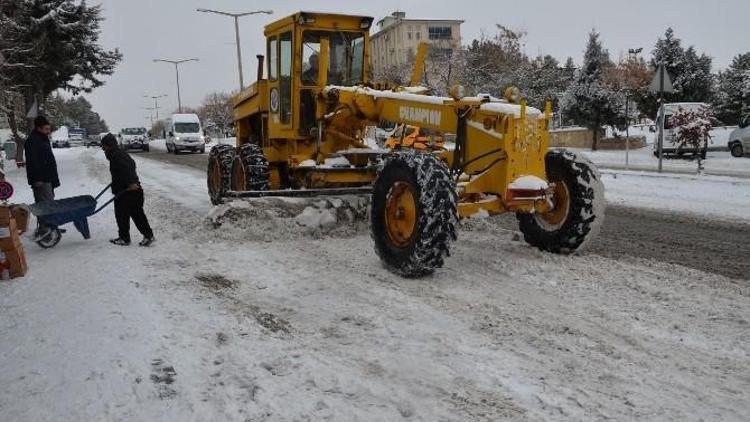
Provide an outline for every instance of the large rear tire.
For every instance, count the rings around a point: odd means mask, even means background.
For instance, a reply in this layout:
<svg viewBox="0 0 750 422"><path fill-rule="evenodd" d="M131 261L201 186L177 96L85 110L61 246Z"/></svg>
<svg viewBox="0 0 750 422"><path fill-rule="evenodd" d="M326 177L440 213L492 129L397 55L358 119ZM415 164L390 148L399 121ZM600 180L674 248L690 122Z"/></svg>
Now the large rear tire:
<svg viewBox="0 0 750 422"><path fill-rule="evenodd" d="M212 204L217 205L222 204L222 199L225 194L230 188L232 162L235 156L235 148L230 145L217 145L210 150L208 162L207 179L208 191Z"/></svg>
<svg viewBox="0 0 750 422"><path fill-rule="evenodd" d="M374 184L371 211L371 235L374 241L376 252L385 266L390 270L404 277L418 277L428 275L443 266L445 257L449 256L450 244L457 239L457 195L454 182L446 165L433 155L412 150L406 150L391 156L387 159Z"/></svg>
<svg viewBox="0 0 750 422"><path fill-rule="evenodd" d="M261 147L255 144L249 143L245 143L238 149L237 153L233 159L231 169L231 189L237 191L246 191L250 190L259 191L269 190L269 165Z"/></svg>
<svg viewBox="0 0 750 422"><path fill-rule="evenodd" d="M599 173L593 163L584 157L568 151L552 150L546 154L546 169L548 180L554 187L553 208L548 213L517 214L520 229L527 243L544 251L562 254L568 254L584 249L598 233L603 223L605 206L604 195L604 187Z"/></svg>

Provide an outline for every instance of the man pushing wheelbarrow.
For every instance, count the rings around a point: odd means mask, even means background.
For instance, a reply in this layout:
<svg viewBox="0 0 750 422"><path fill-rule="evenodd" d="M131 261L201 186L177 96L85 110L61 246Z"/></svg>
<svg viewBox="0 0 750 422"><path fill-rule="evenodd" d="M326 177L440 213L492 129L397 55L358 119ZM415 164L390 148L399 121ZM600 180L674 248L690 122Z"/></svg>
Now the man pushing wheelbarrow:
<svg viewBox="0 0 750 422"><path fill-rule="evenodd" d="M33 214L37 216L40 225L48 228L48 234L34 240L43 248L52 248L60 241L63 230L58 227L71 222L86 240L91 237L87 218L101 211L113 201L115 205L115 212L118 228L118 237L109 241L115 245L124 246L130 245L130 219L132 219L143 236L140 246L151 246L155 240L143 208L144 196L136 171L135 163L127 153L119 149L116 138L109 134L102 139L102 147L110 164L112 183L105 188L95 197L88 195L79 196L57 200L48 200L35 203L30 207ZM97 201L110 187L114 197L98 207Z"/></svg>
<svg viewBox="0 0 750 422"><path fill-rule="evenodd" d="M117 140L114 135L108 134L101 140L101 146L110 164L110 170L112 178L111 190L116 197L114 201L116 219L118 227L118 237L109 241L115 245L126 246L131 244L130 231L130 220L132 219L144 239L138 245L146 247L152 245L155 240L153 233L143 208L144 202L144 194L137 175L135 162L127 153L119 148Z"/></svg>

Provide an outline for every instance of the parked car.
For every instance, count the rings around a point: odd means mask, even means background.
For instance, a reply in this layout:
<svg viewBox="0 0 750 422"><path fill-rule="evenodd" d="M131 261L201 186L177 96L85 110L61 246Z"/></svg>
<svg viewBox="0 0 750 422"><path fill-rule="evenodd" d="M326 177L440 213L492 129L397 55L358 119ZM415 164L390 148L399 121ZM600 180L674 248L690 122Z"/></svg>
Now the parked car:
<svg viewBox="0 0 750 422"><path fill-rule="evenodd" d="M196 114L173 114L165 123L167 152L177 154L181 151L188 151L205 153L205 140L199 118Z"/></svg>
<svg viewBox="0 0 750 422"><path fill-rule="evenodd" d="M71 145L69 140L67 139L58 139L60 138L52 140L52 147L55 148L70 148Z"/></svg>
<svg viewBox="0 0 750 422"><path fill-rule="evenodd" d="M90 147L96 147L101 146L101 135L92 135L90 136L84 140L84 144L87 148Z"/></svg>
<svg viewBox="0 0 750 422"><path fill-rule="evenodd" d="M750 155L750 115L745 115L739 123L739 127L731 132L729 136L728 146L732 156L735 157L741 157Z"/></svg>
<svg viewBox="0 0 750 422"><path fill-rule="evenodd" d="M121 130L118 136L118 139L120 147L125 150L134 149L138 149L148 153L149 149L149 139L146 128L141 127L134 128L126 128Z"/></svg>
<svg viewBox="0 0 750 422"><path fill-rule="evenodd" d="M683 149L675 140L676 136L674 126L672 122L672 117L682 109L690 111L696 111L702 108L711 108L709 104L696 102L690 103L685 102L683 103L668 103L664 104L664 112L665 116L664 125L664 140L662 149L664 156L675 157L691 156L702 155L705 159L706 152L712 150L723 149L723 145L718 148L714 147L708 147L697 149ZM658 127L662 122L662 115L657 115L655 130L658 132ZM658 156L658 141L654 143L654 156Z"/></svg>

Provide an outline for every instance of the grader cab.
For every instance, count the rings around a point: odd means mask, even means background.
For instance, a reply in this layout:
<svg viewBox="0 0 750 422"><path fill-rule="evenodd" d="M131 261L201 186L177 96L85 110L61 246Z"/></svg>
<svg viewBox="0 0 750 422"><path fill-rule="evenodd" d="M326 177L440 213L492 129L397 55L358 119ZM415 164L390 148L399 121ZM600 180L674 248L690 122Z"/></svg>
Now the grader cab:
<svg viewBox="0 0 750 422"><path fill-rule="evenodd" d="M212 202L217 204L228 198L357 194L372 194L371 228L377 254L388 268L404 276L422 276L442 266L457 233L458 219L481 213L515 212L526 241L541 249L558 253L571 253L583 247L596 233L603 220L603 190L598 171L590 162L569 152L548 151L550 106L543 112L527 106L516 90L508 89L504 100L485 95L468 97L460 86L452 88L450 97L430 96L426 89L418 86L377 89L369 78L369 30L373 20L369 17L299 12L265 27L267 62L259 55L258 80L233 99L238 144L214 146L209 157L208 188ZM451 135L452 143L439 149L420 150L399 145L398 150L371 149L364 138L368 128L384 121L422 128L429 131Z"/></svg>

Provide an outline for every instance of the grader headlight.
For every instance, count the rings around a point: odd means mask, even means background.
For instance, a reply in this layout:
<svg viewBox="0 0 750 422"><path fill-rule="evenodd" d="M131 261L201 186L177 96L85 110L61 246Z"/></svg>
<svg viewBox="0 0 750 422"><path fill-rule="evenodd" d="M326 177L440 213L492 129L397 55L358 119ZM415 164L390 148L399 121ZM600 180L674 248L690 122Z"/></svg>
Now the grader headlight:
<svg viewBox="0 0 750 422"><path fill-rule="evenodd" d="M449 93L451 97L452 98L457 101L458 101L464 98L466 93L465 87L461 85L455 85L450 89Z"/></svg>
<svg viewBox="0 0 750 422"><path fill-rule="evenodd" d="M508 102L513 103L517 103L519 102L521 98L521 94L519 88L518 88L514 86L509 86L504 92L504 97Z"/></svg>

